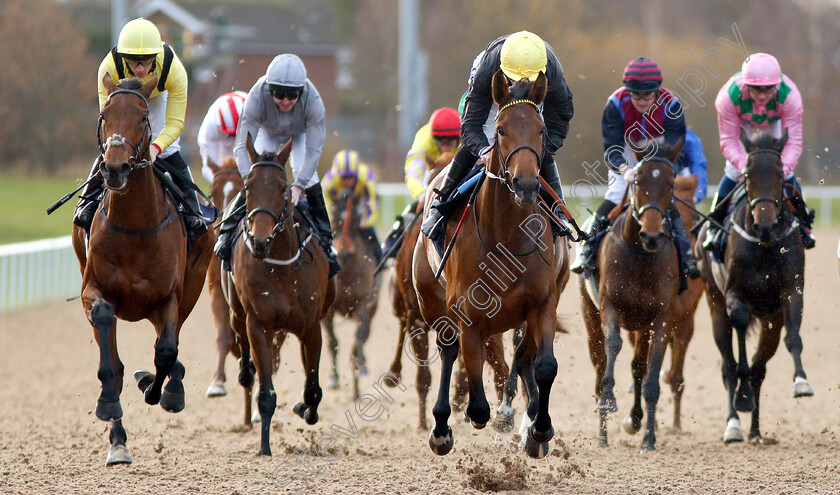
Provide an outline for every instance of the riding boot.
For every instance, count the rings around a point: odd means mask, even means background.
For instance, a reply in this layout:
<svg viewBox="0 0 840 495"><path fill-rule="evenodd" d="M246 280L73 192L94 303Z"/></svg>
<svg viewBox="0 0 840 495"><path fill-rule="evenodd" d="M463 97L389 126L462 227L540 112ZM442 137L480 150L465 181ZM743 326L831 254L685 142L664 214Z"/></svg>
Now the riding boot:
<svg viewBox="0 0 840 495"><path fill-rule="evenodd" d="M82 193L74 215L73 222L87 231L89 231L94 215L99 204L99 199L103 189L103 178L99 171L99 166L102 158L101 154L95 161L91 170L87 184Z"/></svg>
<svg viewBox="0 0 840 495"><path fill-rule="evenodd" d="M391 231L387 235L384 244L381 249L385 256L389 258L395 257L402 243L402 237L407 225L413 222L416 215L416 210L417 202L415 199L411 204L407 205L401 214L397 217L395 222L392 227Z"/></svg>
<svg viewBox="0 0 840 495"><path fill-rule="evenodd" d="M439 210L440 206L456 188L477 159L466 147L462 147L456 155L445 178L442 186L438 191L438 195L433 201L422 225L421 230L425 236L433 240L441 234L445 227L442 214Z"/></svg>
<svg viewBox="0 0 840 495"><path fill-rule="evenodd" d="M728 210L729 200L720 202L720 196L716 194L713 202L711 211L708 216L710 220L706 235L703 241L702 246L704 250L714 252L718 251L723 242L724 232L718 225L722 226L725 221Z"/></svg>
<svg viewBox="0 0 840 495"><path fill-rule="evenodd" d="M227 215L221 220L219 228L219 236L214 247L214 252L219 259L227 263L230 257L232 246L232 240L236 229L245 214L245 207L246 196L243 189L233 199L227 210Z"/></svg>
<svg viewBox="0 0 840 495"><path fill-rule="evenodd" d="M306 196L312 216L321 237L320 244L326 253L330 264L329 277L333 277L340 269L336 254L332 244L333 235L326 205L324 199L323 191L319 183L305 190Z"/></svg>
<svg viewBox="0 0 840 495"><path fill-rule="evenodd" d="M563 200L563 194L562 187L558 171L554 160L550 156L543 160L539 173L541 177L545 179L548 184L559 198ZM558 218L562 220L567 220L564 212L555 203L553 198L546 195L545 198L552 207L553 211ZM552 230L555 236L564 233L564 228L552 221L551 224Z"/></svg>
<svg viewBox="0 0 840 495"><path fill-rule="evenodd" d="M676 206L672 202L668 209L668 215L670 216L674 238L675 245L677 250L680 272L680 277L685 276L694 279L698 278L700 275L691 247L691 243L686 231L684 223Z"/></svg>
<svg viewBox="0 0 840 495"><path fill-rule="evenodd" d="M807 207L803 196L799 193L793 193L790 199L793 207L793 211L800 224L799 230L802 237L805 249L812 249L815 245L816 240L811 231L815 215L815 211Z"/></svg>
<svg viewBox="0 0 840 495"><path fill-rule="evenodd" d="M193 180L188 166L181 157L179 151L167 157L159 159L164 162L174 184L180 189L183 196L183 203L182 208L184 212L183 216L188 233L193 233L195 237L202 235L207 232L207 227L200 215L200 209L196 194L197 187Z"/></svg>
<svg viewBox="0 0 840 495"><path fill-rule="evenodd" d="M580 274L585 272L591 273L596 269L598 249L604 232L611 223L607 215L616 205L612 202L608 200L604 200L594 215L594 221L588 234L589 240L583 242L580 246L580 252L570 268L572 272Z"/></svg>

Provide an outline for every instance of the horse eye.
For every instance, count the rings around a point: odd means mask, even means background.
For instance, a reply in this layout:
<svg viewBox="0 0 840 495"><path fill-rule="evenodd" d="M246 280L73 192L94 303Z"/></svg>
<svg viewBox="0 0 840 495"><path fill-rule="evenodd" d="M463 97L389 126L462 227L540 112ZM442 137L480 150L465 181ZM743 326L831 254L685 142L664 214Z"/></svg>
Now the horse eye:
<svg viewBox="0 0 840 495"><path fill-rule="evenodd" d="M502 137L506 136L505 135L505 133L504 128L500 127L498 127L497 130L498 134Z"/></svg>
<svg viewBox="0 0 840 495"><path fill-rule="evenodd" d="M546 127L542 127L540 131L541 136L542 135L545 135L547 133L547 129Z"/></svg>

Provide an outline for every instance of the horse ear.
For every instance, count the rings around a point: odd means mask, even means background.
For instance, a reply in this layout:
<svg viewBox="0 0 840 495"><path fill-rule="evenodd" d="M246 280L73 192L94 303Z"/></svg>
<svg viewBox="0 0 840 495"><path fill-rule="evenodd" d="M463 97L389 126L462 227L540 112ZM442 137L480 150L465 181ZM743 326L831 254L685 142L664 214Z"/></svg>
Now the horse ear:
<svg viewBox="0 0 840 495"><path fill-rule="evenodd" d="M157 75L155 75L141 87L139 91L144 97L148 99L155 88L157 84L158 79Z"/></svg>
<svg viewBox="0 0 840 495"><path fill-rule="evenodd" d="M788 140L789 136L788 132L788 128L785 128L782 133L781 137L776 141L776 146L778 151L781 153L785 145Z"/></svg>
<svg viewBox="0 0 840 495"><path fill-rule="evenodd" d="M739 138L744 147L746 152L749 153L755 148L747 133L745 129L741 127Z"/></svg>
<svg viewBox="0 0 840 495"><path fill-rule="evenodd" d="M102 82L108 94L112 93L116 87L116 86L111 77L109 73L106 72L105 76L103 77Z"/></svg>
<svg viewBox="0 0 840 495"><path fill-rule="evenodd" d="M677 142L673 145L669 147L665 154L665 158L670 162L674 163L681 152L685 142L685 137L680 137Z"/></svg>
<svg viewBox="0 0 840 495"><path fill-rule="evenodd" d="M528 95L528 99L538 105L543 102L547 91L547 79L544 73L541 71L538 76L531 88Z"/></svg>
<svg viewBox="0 0 840 495"><path fill-rule="evenodd" d="M626 142L637 161L641 161L645 156L644 152L647 148L646 144L644 140L638 141L629 136L625 136Z"/></svg>
<svg viewBox="0 0 840 495"><path fill-rule="evenodd" d="M282 148L277 155L277 159L278 163L285 165L288 161L292 149L292 145L293 139L290 139Z"/></svg>
<svg viewBox="0 0 840 495"><path fill-rule="evenodd" d="M509 88L506 77L500 68L493 76L492 85L492 93L494 101L497 105L502 105L502 102L506 101L509 95Z"/></svg>
<svg viewBox="0 0 840 495"><path fill-rule="evenodd" d="M208 167L213 173L214 174L218 173L220 171L220 167L211 159L213 158L208 157L207 159L207 163L206 163Z"/></svg>
<svg viewBox="0 0 840 495"><path fill-rule="evenodd" d="M252 164L259 161L259 155L255 149L252 137L249 132L246 137L246 149L249 159Z"/></svg>

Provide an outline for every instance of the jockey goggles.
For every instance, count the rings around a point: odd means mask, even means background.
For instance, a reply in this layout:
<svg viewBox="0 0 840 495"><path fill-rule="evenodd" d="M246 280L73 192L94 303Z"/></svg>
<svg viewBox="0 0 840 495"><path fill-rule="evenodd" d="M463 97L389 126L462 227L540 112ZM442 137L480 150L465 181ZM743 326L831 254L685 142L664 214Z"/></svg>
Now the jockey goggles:
<svg viewBox="0 0 840 495"><path fill-rule="evenodd" d="M303 91L303 87L291 87L275 85L269 85L269 89L272 96L278 100L282 100L286 98L290 100L295 100L299 98Z"/></svg>

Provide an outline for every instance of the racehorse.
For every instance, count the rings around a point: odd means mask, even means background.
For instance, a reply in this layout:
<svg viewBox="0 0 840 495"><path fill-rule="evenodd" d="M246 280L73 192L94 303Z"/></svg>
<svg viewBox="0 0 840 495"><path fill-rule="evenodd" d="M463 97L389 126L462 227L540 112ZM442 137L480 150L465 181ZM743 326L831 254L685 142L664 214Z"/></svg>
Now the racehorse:
<svg viewBox="0 0 840 495"><path fill-rule="evenodd" d="M642 444L644 451L655 451L655 413L659 395L658 379L672 322L672 302L677 295L679 274L676 248L663 226L674 189L674 173L671 164L680 153L684 140L669 147L657 145L648 147L655 142L636 143L632 146L637 156L636 177L630 193L630 207L620 214L600 246L597 263L599 275L596 299L590 280L581 277L579 285L582 297L582 311L587 329L590 357L596 372L595 390L598 401L600 444L607 447L607 414L617 410L614 388L614 364L622 345L621 328L638 333L632 367L634 386L634 404L623 425L630 434L639 431L643 414L640 397L643 392L647 408L647 424Z"/></svg>
<svg viewBox="0 0 840 495"><path fill-rule="evenodd" d="M364 207L363 198L343 190L334 199L331 209L332 230L337 233L335 245L339 261L342 268L335 276L336 292L335 301L322 321L326 335L332 361L332 374L328 383L330 388L339 388L339 380L337 365L338 342L335 336L333 322L336 313L356 320L355 342L351 352L351 361L353 372L353 396L355 401L359 396L359 376L368 374L363 347L368 338L372 319L376 311L380 279L374 275L377 261L372 248L360 229L361 223L360 208Z"/></svg>
<svg viewBox="0 0 840 495"><path fill-rule="evenodd" d="M206 281L210 295L211 309L217 329L216 347L217 351L217 366L211 383L206 392L206 397L220 397L227 395L226 386L225 362L228 352L232 353L234 357L239 358L239 348L235 343L233 332L230 326L229 306L221 289L221 261L214 255L208 268ZM208 159L208 166L213 173L213 179L210 186L210 197L214 204L223 210L243 187L244 183L233 157L226 157L220 166Z"/></svg>
<svg viewBox="0 0 840 495"><path fill-rule="evenodd" d="M402 243L395 257L394 268L389 281L393 311L400 324L400 332L394 358L389 369L390 374L398 379L401 375L403 353L409 355L409 359L417 365L417 370L415 384L418 397L418 416L417 431L428 431L426 416L426 398L431 385L430 360L428 353L428 327L422 318L412 279L412 261L415 244L420 233L420 223L419 219L407 227ZM509 374L509 369L504 359L504 349L500 338L493 337L487 340L486 348L488 361L493 368L497 393L500 402L503 397L505 382ZM468 385L465 373L461 372L456 379L456 383L452 405L457 409L465 400ZM452 160L454 153L446 152L433 162L428 159L432 179ZM414 215L422 215L422 205L419 203ZM395 386L396 382L388 380L384 383L389 386ZM404 345L408 337L410 349ZM460 359L459 364L464 368Z"/></svg>
<svg viewBox="0 0 840 495"><path fill-rule="evenodd" d="M151 135L148 99L157 82L156 76L144 84L135 79L122 80L115 85L109 75L105 75L103 83L108 93L108 99L102 109L98 131L103 144L100 168L107 192L91 225L87 251L85 244L85 230L75 225L73 229L72 242L82 270L81 300L100 350L98 376L103 386L95 410L97 418L111 422L110 443L107 465L132 462L122 422L121 394L124 368L118 354L116 336L116 318L131 321L148 320L154 325L157 336L155 344L155 374L140 370L134 374L147 404L159 404L168 412L180 412L185 406L183 380L185 369L178 359L178 342L181 326L193 308L201 292L212 251L212 236L198 236L189 251L185 225L179 218L177 202L164 191L147 158Z"/></svg>
<svg viewBox="0 0 840 495"><path fill-rule="evenodd" d="M250 401L255 369L259 377L258 408L261 419L261 441L258 455L271 455L269 440L271 418L276 406L276 395L272 381L277 355L288 332L293 333L300 341L305 380L302 402L295 404L293 411L311 425L319 421L317 409L322 397L318 374L322 341L320 322L335 298L335 284L328 277L328 261L324 252L313 240L312 234L302 230L296 220L285 166L291 151L291 141L278 153L268 152L258 155L249 134L245 146L252 165L245 182L247 212L241 225L241 236L236 240L231 256L232 271L222 273L222 283L231 311L231 324L236 333L241 352L239 382L246 390L246 411Z"/></svg>
<svg viewBox="0 0 840 495"><path fill-rule="evenodd" d="M799 398L813 395L801 362L802 343L800 329L803 310L804 268L804 246L793 213L784 201L783 188L784 173L780 154L787 140L787 130L778 140L765 132L750 139L742 129L740 138L747 152L747 161L743 171L747 199L736 206L733 216L722 266L711 259L711 253L695 248L702 263L702 275L705 282L716 344L721 354L723 381L728 393L729 412L723 442L743 441L738 412L753 412L749 438L751 442L763 442L759 426L759 399L767 363L777 350L783 324L786 329L785 344L794 361L793 396ZM758 346L751 366L747 357L746 342L747 328L757 319L761 324ZM738 359L733 354L732 331L734 325L737 338ZM705 226L699 237L705 235Z"/></svg>
<svg viewBox="0 0 840 495"><path fill-rule="evenodd" d="M539 106L545 98L547 81L543 73L533 83L523 80L509 87L503 73L499 70L493 77L492 88L493 98L500 108L496 121L494 149L486 169L487 177L475 198L471 215L466 215L465 204L455 208L453 214L462 218L460 233L439 281L434 277L442 259L430 240L420 235L415 246L412 277L423 319L437 332L437 345L441 355L441 380L434 410L435 426L430 435L429 444L434 453L445 456L455 443L447 421L451 413L448 394L453 364L462 349L469 386L469 400L465 412L475 428L483 428L490 418L490 407L486 399L481 378L485 343L490 336L527 324L526 336L521 347L524 368L536 381L539 391L537 412L525 435L525 450L530 456L540 458L547 454L554 433L548 411L550 389L557 372L557 362L553 354L556 311L567 250L565 238L554 241L547 219L538 207L539 171L544 152L543 141L545 129ZM457 227L450 223L444 238L450 241ZM425 208L427 213L434 195L428 193ZM442 182L439 175L431 186Z"/></svg>

